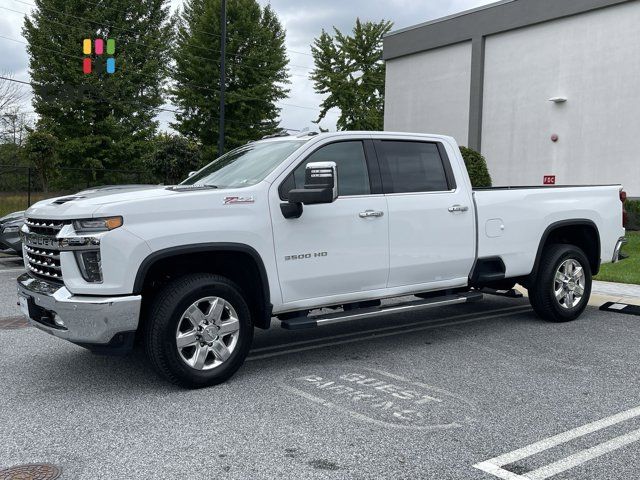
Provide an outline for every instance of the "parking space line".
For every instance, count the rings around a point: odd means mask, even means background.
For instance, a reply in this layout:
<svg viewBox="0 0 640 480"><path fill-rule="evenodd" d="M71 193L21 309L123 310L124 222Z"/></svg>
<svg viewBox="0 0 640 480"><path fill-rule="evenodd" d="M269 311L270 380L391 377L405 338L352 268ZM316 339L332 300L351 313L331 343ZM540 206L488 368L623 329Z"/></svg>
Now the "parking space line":
<svg viewBox="0 0 640 480"><path fill-rule="evenodd" d="M534 455L570 441L634 418L640 416L640 406L626 411L610 416L539 441L532 444L477 464L474 467L485 472L506 480L542 480L609 452L623 447L640 439L640 430L634 431L577 453L558 461L523 475L517 475L501 467Z"/></svg>
<svg viewBox="0 0 640 480"><path fill-rule="evenodd" d="M605 442L590 448L576 453L570 456L526 474L530 480L543 480L610 452L617 450L639 440L640 440L640 429L638 429Z"/></svg>
<svg viewBox="0 0 640 480"><path fill-rule="evenodd" d="M469 313L451 316L437 319L430 322L421 321L389 326L334 335L305 340L298 341L258 348L250 350L253 354L264 351L270 351L276 348L284 348L294 346L305 345L315 343L321 340L332 340L340 338L345 338L369 333L396 330L403 327L410 327L420 325L425 325L447 320L451 320L478 315L478 312ZM502 312L518 310L525 307L521 305L482 312L483 315Z"/></svg>
<svg viewBox="0 0 640 480"><path fill-rule="evenodd" d="M327 347L375 339L421 331L446 327L448 326L465 324L485 320L489 320L512 315L517 315L531 311L531 307L523 307L519 310L495 315L483 316L458 321L439 323L431 323L415 328L406 329L382 333L376 333L338 341L315 344L309 346L278 351L259 355L249 356L246 361L251 361L295 353ZM275 346L274 349L282 347ZM368 333L367 331L362 333Z"/></svg>

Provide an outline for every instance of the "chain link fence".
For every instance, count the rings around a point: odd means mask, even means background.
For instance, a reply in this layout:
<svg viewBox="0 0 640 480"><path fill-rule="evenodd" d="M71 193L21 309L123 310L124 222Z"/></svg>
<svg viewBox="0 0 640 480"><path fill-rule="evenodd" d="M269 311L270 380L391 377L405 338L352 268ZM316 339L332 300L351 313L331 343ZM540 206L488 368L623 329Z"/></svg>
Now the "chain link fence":
<svg viewBox="0 0 640 480"><path fill-rule="evenodd" d="M135 184L157 184L161 182L148 172L135 170L100 169L62 168L57 169L56 174L50 181L46 192L42 187L42 183L34 167L0 164L0 216L17 211L24 210L34 203L43 199L75 193L88 188L110 185Z"/></svg>

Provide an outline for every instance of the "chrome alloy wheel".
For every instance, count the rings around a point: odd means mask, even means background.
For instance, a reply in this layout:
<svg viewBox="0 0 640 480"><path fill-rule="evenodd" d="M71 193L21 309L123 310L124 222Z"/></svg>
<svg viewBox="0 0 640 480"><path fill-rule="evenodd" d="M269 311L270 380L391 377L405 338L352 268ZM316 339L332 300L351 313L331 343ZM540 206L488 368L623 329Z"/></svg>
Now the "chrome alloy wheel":
<svg viewBox="0 0 640 480"><path fill-rule="evenodd" d="M582 299L585 289L585 274L582 266L576 259L568 259L561 263L556 272L554 282L554 291L556 299L561 307L568 309L572 308L578 305Z"/></svg>
<svg viewBox="0 0 640 480"><path fill-rule="evenodd" d="M205 297L193 303L181 316L176 332L176 345L180 358L189 366L197 370L210 370L221 365L230 357L238 342L240 324L237 313L230 303L219 297Z"/></svg>

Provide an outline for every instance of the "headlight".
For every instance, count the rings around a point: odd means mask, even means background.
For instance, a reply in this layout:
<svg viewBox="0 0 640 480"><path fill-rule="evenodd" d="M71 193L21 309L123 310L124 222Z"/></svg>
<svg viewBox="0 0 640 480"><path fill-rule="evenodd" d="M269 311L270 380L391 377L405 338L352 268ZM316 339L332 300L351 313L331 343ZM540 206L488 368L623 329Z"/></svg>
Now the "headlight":
<svg viewBox="0 0 640 480"><path fill-rule="evenodd" d="M77 233L98 232L102 232L112 230L123 225L123 221L122 217L118 216L115 217L83 219L74 221L74 228Z"/></svg>
<svg viewBox="0 0 640 480"><path fill-rule="evenodd" d="M75 254L78 265L82 275L87 282L97 283L102 282L102 276L100 252L97 250L92 250L90 251L76 251Z"/></svg>
<svg viewBox="0 0 640 480"><path fill-rule="evenodd" d="M18 225L14 226L8 226L3 228L2 231L2 232L6 234L13 233L18 233L20 229L20 226L16 226Z"/></svg>

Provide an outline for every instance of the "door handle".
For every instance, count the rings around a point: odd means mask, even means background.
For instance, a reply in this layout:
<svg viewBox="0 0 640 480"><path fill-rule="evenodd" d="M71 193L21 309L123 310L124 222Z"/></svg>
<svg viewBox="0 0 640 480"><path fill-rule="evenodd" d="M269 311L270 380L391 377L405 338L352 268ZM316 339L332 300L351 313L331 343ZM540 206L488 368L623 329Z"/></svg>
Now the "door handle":
<svg viewBox="0 0 640 480"><path fill-rule="evenodd" d="M458 205L457 204L448 208L448 211L452 213L457 212L464 212L468 211L468 206Z"/></svg>
<svg viewBox="0 0 640 480"><path fill-rule="evenodd" d="M381 211L367 210L363 212L358 213L360 218L377 217L382 217L385 213Z"/></svg>

